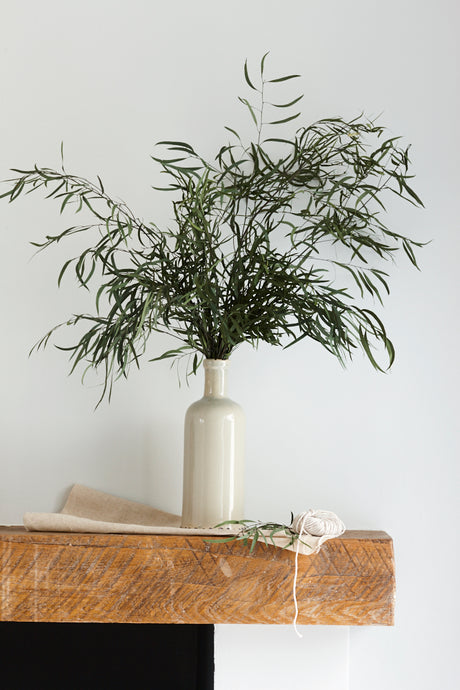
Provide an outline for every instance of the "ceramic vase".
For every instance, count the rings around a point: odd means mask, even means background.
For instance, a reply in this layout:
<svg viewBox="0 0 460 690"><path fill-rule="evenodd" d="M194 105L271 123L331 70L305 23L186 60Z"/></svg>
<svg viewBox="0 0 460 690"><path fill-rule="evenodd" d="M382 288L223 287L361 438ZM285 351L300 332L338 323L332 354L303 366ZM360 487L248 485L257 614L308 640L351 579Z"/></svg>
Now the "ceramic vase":
<svg viewBox="0 0 460 690"><path fill-rule="evenodd" d="M245 423L244 414L241 407L227 397L227 377L229 361L209 359L204 361L204 396L188 408L185 419L184 440L184 469L182 527L209 528L225 521L243 519L244 485L244 445Z"/></svg>

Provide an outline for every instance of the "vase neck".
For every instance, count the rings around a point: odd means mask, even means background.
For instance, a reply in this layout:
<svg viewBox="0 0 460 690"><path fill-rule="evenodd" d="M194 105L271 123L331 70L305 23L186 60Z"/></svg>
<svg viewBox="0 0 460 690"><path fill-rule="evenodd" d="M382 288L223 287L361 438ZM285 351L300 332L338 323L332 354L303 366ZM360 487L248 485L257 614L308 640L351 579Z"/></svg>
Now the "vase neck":
<svg viewBox="0 0 460 690"><path fill-rule="evenodd" d="M227 360L205 359L203 363L205 374L204 397L225 397L227 392L227 371L229 362Z"/></svg>

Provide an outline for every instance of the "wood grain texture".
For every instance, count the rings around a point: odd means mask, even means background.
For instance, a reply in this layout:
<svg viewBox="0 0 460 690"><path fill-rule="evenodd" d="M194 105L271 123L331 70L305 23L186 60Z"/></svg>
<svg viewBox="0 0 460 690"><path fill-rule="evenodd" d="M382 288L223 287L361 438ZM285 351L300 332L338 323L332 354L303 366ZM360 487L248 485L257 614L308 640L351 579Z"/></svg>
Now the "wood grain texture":
<svg viewBox="0 0 460 690"><path fill-rule="evenodd" d="M257 544L253 553L240 542L218 544L206 542L203 537L27 532L20 528L0 527L0 621L70 622L290 624L293 618L294 606L292 591L295 553ZM299 556L297 591L300 624L392 625L394 621L395 578L392 539L384 532L348 531L341 537L328 541L315 556Z"/></svg>

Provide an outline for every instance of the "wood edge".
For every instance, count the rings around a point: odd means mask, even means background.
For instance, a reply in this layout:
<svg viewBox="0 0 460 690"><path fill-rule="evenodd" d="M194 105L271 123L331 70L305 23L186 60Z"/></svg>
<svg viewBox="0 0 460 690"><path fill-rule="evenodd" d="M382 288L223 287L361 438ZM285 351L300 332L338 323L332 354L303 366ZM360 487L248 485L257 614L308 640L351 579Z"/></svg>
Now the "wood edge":
<svg viewBox="0 0 460 690"><path fill-rule="evenodd" d="M88 623L109 624L126 624L141 625L164 624L199 625L258 625L283 627L292 626L292 621L286 620L279 622L271 620L261 620L235 619L229 620L224 618L218 619L214 617L204 618L188 618L178 617L174 619L170 617L159 618L152 621L130 619L125 622L115 618L99 617L81 617L70 620L66 617L61 619L54 616L44 615L38 620L32 616L18 616L13 619L5 618L0 618L0 623L53 623L60 624L69 622L83 625ZM364 627L392 627L395 623L371 620L338 620L329 618L320 621L307 618L303 619L299 617L297 625L313 626L317 627L324 626L363 628Z"/></svg>
<svg viewBox="0 0 460 690"><path fill-rule="evenodd" d="M96 532L77 532L45 531L31 531L27 530L21 525L0 525L0 538L9 536L30 537L31 541L45 537L52 537L58 541L62 539L83 537L88 538L106 538L112 540L117 537L123 540L132 537L142 539L161 539L172 540L176 539L195 540L200 540L210 544L213 542L206 542L207 537L203 535L157 534L127 533L111 532L112 533ZM392 541L392 537L384 531L380 530L346 530L341 536L332 538L334 541L357 540ZM213 540L216 536L210 536Z"/></svg>
<svg viewBox="0 0 460 690"><path fill-rule="evenodd" d="M221 542L207 541L207 537L200 535L178 535L122 533L56 532L27 531L23 526L0 526L0 546L8 544L66 547L82 547L130 549L185 549L198 552L205 552L217 554L230 554L235 557L253 557L263 559L289 559L294 557L294 551L277 548L275 545L259 542L251 554L248 546L239 541ZM357 541L369 544L380 544L390 551L389 556L394 566L394 557L393 540L385 531L351 530L338 537L332 538L323 544L319 551L333 549L335 544L352 544ZM315 557L314 553L307 557Z"/></svg>

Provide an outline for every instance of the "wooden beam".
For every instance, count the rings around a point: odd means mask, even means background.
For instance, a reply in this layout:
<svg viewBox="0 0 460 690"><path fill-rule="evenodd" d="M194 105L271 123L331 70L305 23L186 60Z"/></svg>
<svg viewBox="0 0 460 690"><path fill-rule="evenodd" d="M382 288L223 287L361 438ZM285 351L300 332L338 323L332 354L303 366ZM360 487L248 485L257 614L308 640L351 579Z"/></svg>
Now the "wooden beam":
<svg viewBox="0 0 460 690"><path fill-rule="evenodd" d="M295 553L258 543L252 554L241 542L209 543L203 537L27 532L21 528L0 527L0 621L68 622L289 624L293 621L294 605L292 592ZM394 621L395 578L392 540L385 532L348 531L342 536L325 543L317 555L299 557L297 596L299 608L298 624L392 625Z"/></svg>

